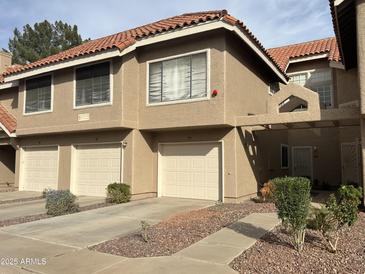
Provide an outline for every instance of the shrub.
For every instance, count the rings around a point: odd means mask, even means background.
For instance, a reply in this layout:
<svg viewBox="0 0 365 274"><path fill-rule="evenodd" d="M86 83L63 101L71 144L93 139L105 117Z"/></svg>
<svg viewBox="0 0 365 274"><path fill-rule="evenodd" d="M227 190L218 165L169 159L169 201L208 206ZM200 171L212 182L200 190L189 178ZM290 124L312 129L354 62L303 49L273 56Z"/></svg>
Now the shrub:
<svg viewBox="0 0 365 274"><path fill-rule="evenodd" d="M57 216L69 213L73 213L78 211L79 210L79 206L76 202L75 204L76 198L76 196L72 194L69 190L47 190L46 194L45 192L46 198L46 204L47 214L54 216Z"/></svg>
<svg viewBox="0 0 365 274"><path fill-rule="evenodd" d="M149 240L148 230L150 226L148 222L144 221L141 221L141 235L142 239L146 242L150 241Z"/></svg>
<svg viewBox="0 0 365 274"><path fill-rule="evenodd" d="M264 203L265 202L268 200L271 200L273 195L273 186L274 186L272 182L270 181L264 184L264 185L260 190L261 197Z"/></svg>
<svg viewBox="0 0 365 274"><path fill-rule="evenodd" d="M311 185L309 179L301 177L283 177L281 178L275 178L273 181L274 188L273 189L273 196L275 205L278 211L278 216L282 221L283 224L287 226L291 237L292 243L295 249L300 252L303 248L305 237L305 231L307 223L307 216L308 218L311 199L310 194Z"/></svg>
<svg viewBox="0 0 365 274"><path fill-rule="evenodd" d="M130 186L126 184L122 183L112 183L107 186L108 199L109 198L111 202L121 204L119 203L124 203L129 202L131 197Z"/></svg>
<svg viewBox="0 0 365 274"><path fill-rule="evenodd" d="M312 224L314 224L313 228L321 232L324 237L327 241L330 247L332 252L336 252L341 230L345 227L353 225L357 221L358 215L358 206L360 205L362 196L361 192L361 188L357 188L352 185L343 185L337 191L336 195L332 194L330 196L326 203L326 206L315 212Z"/></svg>

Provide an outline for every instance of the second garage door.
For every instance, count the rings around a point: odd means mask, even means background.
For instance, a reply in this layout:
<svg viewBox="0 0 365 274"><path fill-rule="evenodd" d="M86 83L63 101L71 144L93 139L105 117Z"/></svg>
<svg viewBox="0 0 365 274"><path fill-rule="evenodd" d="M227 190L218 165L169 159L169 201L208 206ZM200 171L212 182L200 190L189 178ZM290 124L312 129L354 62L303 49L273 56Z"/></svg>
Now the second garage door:
<svg viewBox="0 0 365 274"><path fill-rule="evenodd" d="M194 144L168 144L160 145L160 149L159 170L160 174L159 178L160 196L165 196L187 198L213 200L220 200L220 180L220 171L221 167L220 158L220 145L217 143L198 143Z"/></svg>
<svg viewBox="0 0 365 274"><path fill-rule="evenodd" d="M58 183L58 146L50 147L38 147L26 148L26 147L21 150L20 179L20 190L34 191L38 191L40 192L47 188L48 189L57 189Z"/></svg>
<svg viewBox="0 0 365 274"><path fill-rule="evenodd" d="M72 190L77 195L81 195L105 197L106 195L106 188L108 184L121 181L121 144L108 144L106 145L87 145L75 146L75 153L73 159L74 163L73 168L73 179L72 177L73 185Z"/></svg>

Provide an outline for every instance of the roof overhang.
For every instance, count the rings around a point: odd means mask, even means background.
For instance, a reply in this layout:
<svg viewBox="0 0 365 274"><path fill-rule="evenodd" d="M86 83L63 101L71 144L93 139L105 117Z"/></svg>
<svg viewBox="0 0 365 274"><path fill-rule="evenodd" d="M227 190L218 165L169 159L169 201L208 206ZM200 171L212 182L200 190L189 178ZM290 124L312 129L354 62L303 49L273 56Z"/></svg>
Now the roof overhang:
<svg viewBox="0 0 365 274"><path fill-rule="evenodd" d="M233 32L239 36L257 55L261 59L265 62L268 67L272 70L283 83L287 83L288 81L285 74L278 68L276 66L273 62L250 38L245 32L240 30L239 27L231 25L220 20L206 22L192 26L188 26L183 28L162 33L139 40L132 45L121 51L118 49L114 49L90 55L78 57L73 59L48 65L4 77L5 83L6 83L22 79L65 68L93 62L101 60L125 55L133 51L137 48L161 42L196 34L218 29L225 29Z"/></svg>
<svg viewBox="0 0 365 274"><path fill-rule="evenodd" d="M16 133L13 133L9 132L9 131L0 121L0 132L1 130L3 131L10 137L16 137Z"/></svg>
<svg viewBox="0 0 365 274"><path fill-rule="evenodd" d="M11 87L16 87L20 84L19 83L16 79L15 81L4 83L1 84L0 82L0 90L4 89L13 88Z"/></svg>
<svg viewBox="0 0 365 274"><path fill-rule="evenodd" d="M356 23L356 1L352 0L331 0L330 4L331 6L332 17L336 36L343 63L346 69L349 69L357 67L357 51L356 42L357 38Z"/></svg>

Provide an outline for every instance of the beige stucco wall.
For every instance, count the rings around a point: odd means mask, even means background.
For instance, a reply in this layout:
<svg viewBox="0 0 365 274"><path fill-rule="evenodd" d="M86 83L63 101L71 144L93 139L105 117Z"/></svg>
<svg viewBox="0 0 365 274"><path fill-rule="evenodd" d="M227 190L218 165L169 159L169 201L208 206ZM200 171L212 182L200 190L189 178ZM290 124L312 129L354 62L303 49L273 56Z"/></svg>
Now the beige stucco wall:
<svg viewBox="0 0 365 274"><path fill-rule="evenodd" d="M15 150L10 146L0 146L0 184L8 184L6 183L13 185L15 181Z"/></svg>
<svg viewBox="0 0 365 274"><path fill-rule="evenodd" d="M337 100L339 105L345 103L352 102L358 100L359 100L359 87L357 75L358 72L357 69L346 70L338 69L333 70L335 71L334 76L335 74L334 80L335 90L337 90Z"/></svg>
<svg viewBox="0 0 365 274"><path fill-rule="evenodd" d="M218 125L224 123L224 100L225 96L224 83L224 53L225 45L224 32L212 32L196 35L193 37L176 39L172 41L161 43L157 45L146 47L138 51L138 59L140 63L139 76L139 127L142 129L148 129L171 128L191 126L197 126ZM201 101L159 105L161 106L151 105L147 106L147 62L153 60L196 51L207 49L210 51L210 85L209 94L213 89L217 89L221 92L214 98Z"/></svg>
<svg viewBox="0 0 365 274"><path fill-rule="evenodd" d="M112 105L98 106L76 109L73 108L74 98L74 68L60 70L53 73L53 111L48 113L43 113L28 115L23 115L25 81L20 81L19 96L19 114L17 117L18 123L17 132L17 136L35 134L55 133L59 132L85 130L105 128L120 128L127 125L122 124L122 73L121 66L122 58L113 59L112 71L113 75L113 86ZM78 122L78 114L89 114L90 118L89 121Z"/></svg>
<svg viewBox="0 0 365 274"><path fill-rule="evenodd" d="M252 114L266 113L267 110L268 88L269 83L274 82L273 78L266 69L265 65L261 63L247 45L246 45L236 37L227 34L226 36L225 67L225 87L226 91L225 98L225 120L227 124L234 124L236 116Z"/></svg>
<svg viewBox="0 0 365 274"><path fill-rule="evenodd" d="M12 88L11 88L0 90L0 105L4 106L9 112L10 113L16 117L18 112L18 88L16 87Z"/></svg>

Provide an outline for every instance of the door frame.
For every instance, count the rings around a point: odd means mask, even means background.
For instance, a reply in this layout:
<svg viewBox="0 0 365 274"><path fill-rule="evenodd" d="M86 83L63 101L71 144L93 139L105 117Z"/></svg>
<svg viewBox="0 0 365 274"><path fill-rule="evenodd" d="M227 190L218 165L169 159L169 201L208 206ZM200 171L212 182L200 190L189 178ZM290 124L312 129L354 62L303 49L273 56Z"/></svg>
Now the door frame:
<svg viewBox="0 0 365 274"><path fill-rule="evenodd" d="M70 174L70 192L74 194L75 195L79 195L75 193L76 187L76 180L75 171L77 166L76 163L77 150L77 146L85 146L112 145L120 145L121 150L120 161L120 175L119 175L121 183L123 183L124 177L124 151L125 147L123 145L123 141L119 141L121 142L104 142L94 143L96 142L90 143L75 143L71 144L71 159L70 163L71 167Z"/></svg>
<svg viewBox="0 0 365 274"><path fill-rule="evenodd" d="M342 158L343 152L343 145L347 145L352 144L350 145L355 145L356 151L356 155L357 169L357 176L356 174L357 180L358 185L360 182L360 163L359 147L359 143L355 141L353 142L341 142L340 144L341 156L340 154L341 162L341 182L344 183L345 183L344 180L343 174L344 176L343 167L344 165L343 160L343 156Z"/></svg>
<svg viewBox="0 0 365 274"><path fill-rule="evenodd" d="M162 146L165 145L180 145L193 144L191 145L198 144L217 144L218 146L219 152L218 156L219 164L219 182L218 191L219 191L218 195L219 199L218 201L224 202L224 147L224 142L223 140L220 140L216 141L199 141L183 142L185 141L179 142L158 142L158 146L157 155L158 153L157 162L157 197L162 197L162 182L161 173L162 175L161 166L161 160L163 156L162 153Z"/></svg>
<svg viewBox="0 0 365 274"><path fill-rule="evenodd" d="M295 148L308 149L309 149L310 153L310 158L311 178L310 180L312 181L314 180L313 175L313 147L311 146L292 146L292 176L297 176L294 173L294 168L295 154L294 152Z"/></svg>
<svg viewBox="0 0 365 274"><path fill-rule="evenodd" d="M20 167L19 168L19 180L18 178L19 183L18 188L20 191L24 191L24 158L25 150L28 148L39 148L56 147L57 149L57 189L55 190L59 189L59 177L60 157L60 146L57 144L53 145L52 144L48 145L29 145L20 147L19 150L20 155L19 160L20 160L19 163Z"/></svg>

